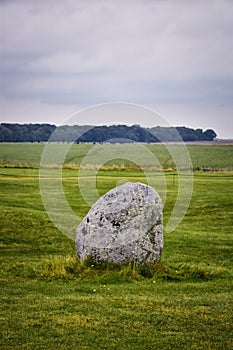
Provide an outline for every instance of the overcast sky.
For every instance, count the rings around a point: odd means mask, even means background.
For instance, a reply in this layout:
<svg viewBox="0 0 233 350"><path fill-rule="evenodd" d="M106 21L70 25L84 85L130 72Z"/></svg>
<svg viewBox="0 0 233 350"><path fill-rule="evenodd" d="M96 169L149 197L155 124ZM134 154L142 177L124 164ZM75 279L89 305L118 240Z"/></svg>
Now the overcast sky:
<svg viewBox="0 0 233 350"><path fill-rule="evenodd" d="M227 0L108 0L0 0L1 20L0 36L1 52L1 83L0 112L1 122L44 122L58 124L63 124L70 115L83 108L98 104L112 102L130 102L153 108L163 115L171 125L206 129L211 128L215 130L220 138L233 138L233 0ZM90 120L80 117L79 124L125 123L130 122L120 116L117 121L109 115L105 120L98 115ZM145 120L135 120L135 124L155 127L156 121L152 118Z"/></svg>

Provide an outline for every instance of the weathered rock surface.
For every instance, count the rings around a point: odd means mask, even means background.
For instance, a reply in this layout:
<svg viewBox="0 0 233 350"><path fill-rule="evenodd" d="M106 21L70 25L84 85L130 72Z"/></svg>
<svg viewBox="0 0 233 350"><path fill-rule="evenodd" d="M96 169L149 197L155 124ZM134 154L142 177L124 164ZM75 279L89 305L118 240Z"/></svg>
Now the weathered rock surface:
<svg viewBox="0 0 233 350"><path fill-rule="evenodd" d="M111 190L103 196L97 200L78 227L76 237L76 251L78 256L82 261L88 256L92 256L96 262L106 262L123 263L131 261L142 262L153 262L159 260L163 247L162 203L160 198L156 191L150 186L140 183L133 183L129 182Z"/></svg>

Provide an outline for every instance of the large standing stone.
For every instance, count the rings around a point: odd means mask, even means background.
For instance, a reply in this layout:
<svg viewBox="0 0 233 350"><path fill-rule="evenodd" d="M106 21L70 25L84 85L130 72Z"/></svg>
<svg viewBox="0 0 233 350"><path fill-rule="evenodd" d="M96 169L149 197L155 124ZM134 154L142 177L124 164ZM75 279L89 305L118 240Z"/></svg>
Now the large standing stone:
<svg viewBox="0 0 233 350"><path fill-rule="evenodd" d="M159 260L163 247L162 205L160 197L152 187L141 183L133 183L129 182L111 190L103 196L97 200L79 226L77 231L76 240L76 249L78 257L83 261L88 256L92 256L96 262L106 262L123 263L131 261L142 262L153 262Z"/></svg>

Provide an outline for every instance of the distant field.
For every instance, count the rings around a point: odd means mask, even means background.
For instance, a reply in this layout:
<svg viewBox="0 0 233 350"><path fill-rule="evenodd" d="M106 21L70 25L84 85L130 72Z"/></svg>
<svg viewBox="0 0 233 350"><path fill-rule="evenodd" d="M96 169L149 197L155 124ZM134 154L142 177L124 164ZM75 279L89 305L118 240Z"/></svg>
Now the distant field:
<svg viewBox="0 0 233 350"><path fill-rule="evenodd" d="M194 170L209 170L194 172L194 185L190 206L182 222L172 234L165 233L165 245L161 261L155 265L97 266L90 260L81 265L76 259L74 241L63 235L49 218L43 205L40 193L39 170L41 157L45 144L0 144L0 308L0 348L21 350L60 349L111 350L115 349L130 350L148 350L199 349L207 350L232 349L232 328L233 234L233 145L186 145L192 160ZM90 209L81 193L81 181L86 179L86 193L90 192L89 179L94 176L96 188L100 196L123 181L138 181L147 183L148 178L154 188L158 189L165 177L166 197L164 208L164 227L168 221L176 201L179 183L172 154L178 152L180 145L171 145L169 151L162 145L146 145L159 162L160 167L169 171L157 171L155 164L148 164L142 152L133 145L102 145L82 144L72 146L65 159L65 165L61 172L64 195L74 213L82 219ZM56 165L56 155L61 155L67 144L53 144L55 152L49 165ZM57 168L51 167L45 180L55 181L58 173ZM84 169L79 177L79 166L85 157L90 168ZM95 173L91 169L96 158L103 168ZM145 164L150 167L148 177L136 165ZM187 182L190 178L191 172L180 173L180 179ZM137 163L127 161L136 149ZM111 160L104 164L104 154L108 154ZM47 196L53 200L55 193L54 188ZM117 148L120 158L111 157ZM93 149L93 159L87 152ZM63 218L69 225L68 218Z"/></svg>
<svg viewBox="0 0 233 350"><path fill-rule="evenodd" d="M194 170L212 170L233 170L233 145L206 145L188 144L187 149L191 158ZM0 143L0 166L37 167L39 167L41 158L45 145L41 143ZM127 154L125 151L125 146L129 155L133 150L135 145L103 145L81 144L79 145L73 144L66 156L65 163L66 167L72 167L79 166L82 160L93 147L95 147L96 153L101 161L102 154L114 152L117 149L121 155L122 153L121 159L114 159L109 162L107 166L117 166L126 167L133 164L127 160ZM180 145L167 145L168 149L163 145L159 144L152 145L145 145L155 156L163 169L174 169L175 167L170 151L175 152L180 149ZM59 144L55 144L56 152L62 152L67 145L61 143ZM138 162L143 165L143 154L140 159L140 151L137 155ZM155 164L151 164L152 168Z"/></svg>

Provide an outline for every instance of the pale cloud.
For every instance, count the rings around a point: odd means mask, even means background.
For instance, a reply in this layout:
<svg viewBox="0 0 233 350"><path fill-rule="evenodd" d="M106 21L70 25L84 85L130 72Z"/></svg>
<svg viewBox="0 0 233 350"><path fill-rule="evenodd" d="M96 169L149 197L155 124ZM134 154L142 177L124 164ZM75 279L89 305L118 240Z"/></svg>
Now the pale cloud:
<svg viewBox="0 0 233 350"><path fill-rule="evenodd" d="M86 106L98 103L116 101L128 101L157 107L162 106L171 113L171 105L176 111L185 109L190 118L185 119L186 126L193 124L193 110L205 111L205 117L210 123L214 106L224 105L231 117L233 110L233 46L232 42L233 30L233 2L225 0L187 1L182 0L146 1L141 0L131 1L82 0L54 1L9 0L0 2L2 13L0 41L2 46L1 67L1 94L5 101L27 101L39 109L43 105L43 112L48 115L48 121L54 118L56 109L60 106L79 106ZM2 105L2 118L11 118L10 110L4 101Z"/></svg>

